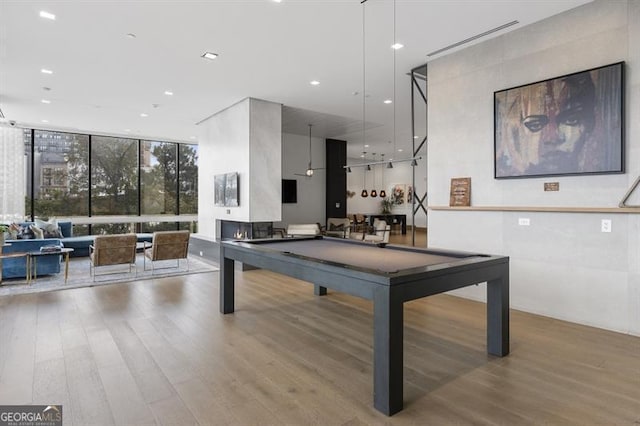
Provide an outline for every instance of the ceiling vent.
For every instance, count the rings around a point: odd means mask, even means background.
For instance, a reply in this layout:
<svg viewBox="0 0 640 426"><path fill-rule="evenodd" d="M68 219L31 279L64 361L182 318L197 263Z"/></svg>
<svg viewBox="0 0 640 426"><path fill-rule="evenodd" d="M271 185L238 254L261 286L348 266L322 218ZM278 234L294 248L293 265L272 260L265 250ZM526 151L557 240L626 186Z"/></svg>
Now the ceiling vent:
<svg viewBox="0 0 640 426"><path fill-rule="evenodd" d="M519 21L515 20L510 22L481 33L468 38L450 45L427 54L428 57L436 55L443 52L460 46L486 36L504 29L510 27L519 23Z"/></svg>

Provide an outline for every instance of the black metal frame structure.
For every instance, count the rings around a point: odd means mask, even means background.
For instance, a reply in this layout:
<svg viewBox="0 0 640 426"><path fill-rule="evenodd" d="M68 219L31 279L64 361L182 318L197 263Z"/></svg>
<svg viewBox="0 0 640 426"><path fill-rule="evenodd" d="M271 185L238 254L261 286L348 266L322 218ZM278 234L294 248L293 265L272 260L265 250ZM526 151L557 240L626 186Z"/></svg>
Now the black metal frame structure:
<svg viewBox="0 0 640 426"><path fill-rule="evenodd" d="M416 158L421 149L427 145L428 135L427 82L427 64L425 64L411 69L411 114L412 138L412 157ZM416 213L422 210L427 218L427 201L428 181L425 179L425 189L423 194L419 195L416 190L416 172L415 165L412 169L412 186L413 190L412 203L412 245L415 245L415 221ZM420 95L419 101L424 102L425 108L425 114L424 118L425 128L425 134L416 148L416 99L415 95L416 91ZM428 160L427 151L425 148L425 169L428 169ZM421 87L420 81L424 82L424 88ZM425 173L426 177L429 174Z"/></svg>

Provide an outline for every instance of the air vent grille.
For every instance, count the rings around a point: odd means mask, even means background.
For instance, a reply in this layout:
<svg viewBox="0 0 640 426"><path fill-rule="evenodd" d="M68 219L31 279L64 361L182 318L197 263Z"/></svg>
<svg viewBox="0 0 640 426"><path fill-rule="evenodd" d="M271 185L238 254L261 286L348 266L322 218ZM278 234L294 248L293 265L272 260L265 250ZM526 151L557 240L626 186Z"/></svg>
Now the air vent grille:
<svg viewBox="0 0 640 426"><path fill-rule="evenodd" d="M510 27L519 23L519 21L515 20L510 22L481 33L468 38L450 45L427 54L428 57L433 56L443 52L457 47L470 42L486 36L504 29Z"/></svg>

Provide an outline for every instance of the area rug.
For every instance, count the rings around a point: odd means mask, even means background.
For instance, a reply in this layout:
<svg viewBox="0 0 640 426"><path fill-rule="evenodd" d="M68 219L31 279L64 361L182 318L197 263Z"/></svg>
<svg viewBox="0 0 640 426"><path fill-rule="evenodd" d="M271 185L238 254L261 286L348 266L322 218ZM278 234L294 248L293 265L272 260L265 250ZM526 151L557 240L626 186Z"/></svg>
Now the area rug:
<svg viewBox="0 0 640 426"><path fill-rule="evenodd" d="M142 280L154 279L167 277L218 271L219 267L199 259L194 256L189 256L188 269L186 260L181 260L179 268L175 267L177 261L155 261L154 270L144 270L142 255L137 255L135 270L132 266L130 274L127 265L110 266L97 268L97 276L90 276L89 257L70 258L69 265L68 278L65 284L64 275L64 263L61 263L61 273L39 277L28 284L25 279L4 279L0 285L0 296L43 292L83 287L87 287ZM147 261L147 268L151 267L150 262Z"/></svg>

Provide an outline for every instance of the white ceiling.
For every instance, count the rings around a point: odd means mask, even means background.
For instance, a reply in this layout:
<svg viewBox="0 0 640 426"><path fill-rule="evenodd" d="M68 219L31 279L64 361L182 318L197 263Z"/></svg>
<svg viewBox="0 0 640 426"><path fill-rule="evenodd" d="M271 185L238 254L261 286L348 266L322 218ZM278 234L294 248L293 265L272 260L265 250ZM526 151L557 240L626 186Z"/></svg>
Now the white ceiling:
<svg viewBox="0 0 640 426"><path fill-rule="evenodd" d="M198 131L196 122L248 96L285 104L283 123L285 131L307 135L309 122L313 124L313 136L347 139L351 157L363 150L363 117L370 152L389 152L393 133L394 105L396 117L396 146L408 153L411 143L409 70L454 50L427 59L428 53L517 19L521 23L491 35L495 36L588 2L583 0L396 0L396 40L406 47L394 52L390 47L394 39L394 5L392 0L369 0L362 5L359 0L281 0L185 1L87 1L0 1L0 107L7 120L13 120L25 127L48 128L192 142ZM41 9L57 15L55 22L38 16ZM200 57L207 50L221 55L211 62ZM396 82L395 104L384 105L383 99L392 99L394 77ZM42 67L55 71L51 76L40 73ZM313 79L320 81L318 87L308 84ZM175 92L173 96L163 95L165 89ZM363 39L366 46L363 68ZM363 86L367 93L363 107Z"/></svg>

